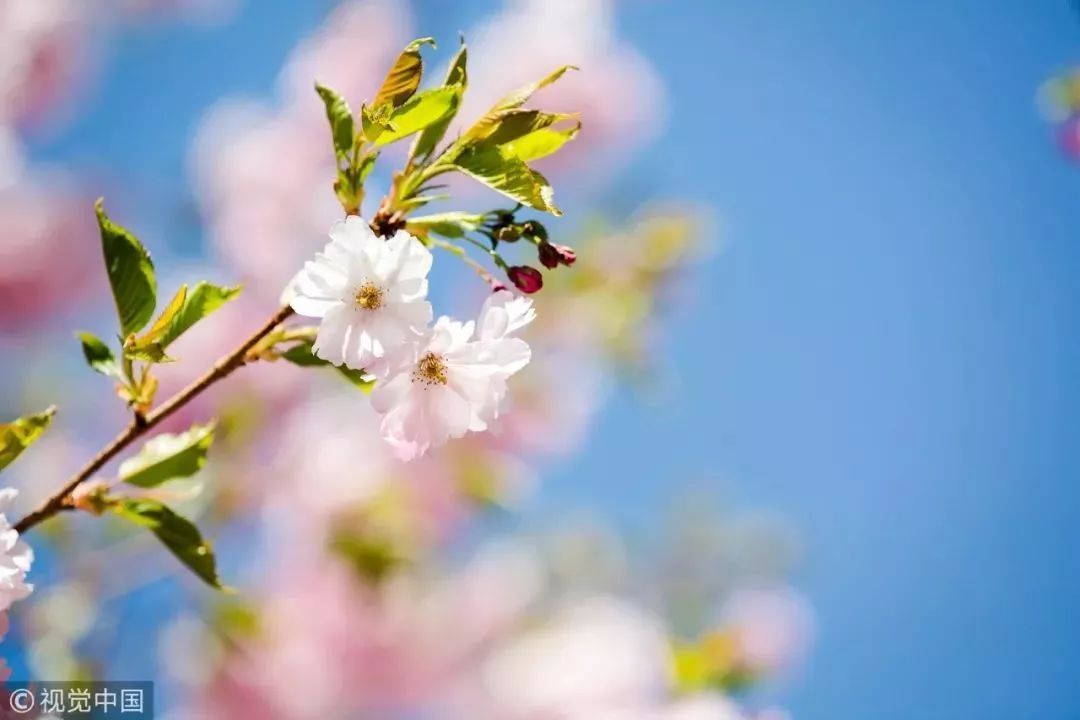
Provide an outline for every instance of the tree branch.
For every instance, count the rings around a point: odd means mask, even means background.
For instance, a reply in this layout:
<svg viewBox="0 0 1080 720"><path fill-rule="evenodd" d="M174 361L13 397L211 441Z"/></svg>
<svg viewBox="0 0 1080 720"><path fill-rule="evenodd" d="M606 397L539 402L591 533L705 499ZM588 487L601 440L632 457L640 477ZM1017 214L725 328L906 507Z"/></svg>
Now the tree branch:
<svg viewBox="0 0 1080 720"><path fill-rule="evenodd" d="M248 352L267 335L293 314L292 308L286 305L278 309L263 326L231 352L218 360L212 368L157 408L144 416L141 421L135 420L80 470L56 493L35 510L16 523L13 528L21 534L62 511L72 508L71 499L75 490L133 442L145 434L196 397L209 387L244 365L247 361Z"/></svg>

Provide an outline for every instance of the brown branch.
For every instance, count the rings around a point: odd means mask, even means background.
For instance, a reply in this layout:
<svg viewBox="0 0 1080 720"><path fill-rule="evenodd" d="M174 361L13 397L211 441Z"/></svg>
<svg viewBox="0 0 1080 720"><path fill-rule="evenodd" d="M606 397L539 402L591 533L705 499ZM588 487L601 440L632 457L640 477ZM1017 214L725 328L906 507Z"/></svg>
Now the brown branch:
<svg viewBox="0 0 1080 720"><path fill-rule="evenodd" d="M35 510L16 523L14 527L20 534L62 511L72 508L72 495L76 489L134 441L145 434L211 386L244 365L249 351L293 313L292 308L286 305L277 310L264 325L234 350L217 361L213 367L185 388L138 421L134 421L80 470L56 493Z"/></svg>

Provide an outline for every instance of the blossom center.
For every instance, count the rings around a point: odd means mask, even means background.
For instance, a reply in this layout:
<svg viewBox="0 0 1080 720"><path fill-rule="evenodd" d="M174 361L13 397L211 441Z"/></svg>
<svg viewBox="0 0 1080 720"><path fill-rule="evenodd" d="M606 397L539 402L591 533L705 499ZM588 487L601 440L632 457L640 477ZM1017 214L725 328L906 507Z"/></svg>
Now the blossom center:
<svg viewBox="0 0 1080 720"><path fill-rule="evenodd" d="M365 310L373 311L380 309L383 305L384 295L384 291L373 283L369 281L362 284L355 294L355 301L357 306Z"/></svg>
<svg viewBox="0 0 1080 720"><path fill-rule="evenodd" d="M447 374L447 365L442 357L434 353L429 352L420 359L413 372L412 376L413 382L420 382L426 385L446 385L448 381Z"/></svg>

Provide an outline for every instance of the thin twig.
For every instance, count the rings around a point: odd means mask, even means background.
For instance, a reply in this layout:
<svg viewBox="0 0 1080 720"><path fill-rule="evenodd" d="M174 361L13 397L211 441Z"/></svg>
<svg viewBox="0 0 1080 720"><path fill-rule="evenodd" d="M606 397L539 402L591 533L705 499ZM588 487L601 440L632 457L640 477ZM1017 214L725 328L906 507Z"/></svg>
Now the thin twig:
<svg viewBox="0 0 1080 720"><path fill-rule="evenodd" d="M74 492L83 482L89 479L107 463L137 439L184 406L213 384L227 376L247 362L249 351L263 338L294 313L292 308L286 305L277 310L263 326L231 352L217 361L213 367L185 388L145 416L142 422L134 421L80 470L57 492L36 509L17 522L14 527L20 534L62 511L71 508L71 499Z"/></svg>

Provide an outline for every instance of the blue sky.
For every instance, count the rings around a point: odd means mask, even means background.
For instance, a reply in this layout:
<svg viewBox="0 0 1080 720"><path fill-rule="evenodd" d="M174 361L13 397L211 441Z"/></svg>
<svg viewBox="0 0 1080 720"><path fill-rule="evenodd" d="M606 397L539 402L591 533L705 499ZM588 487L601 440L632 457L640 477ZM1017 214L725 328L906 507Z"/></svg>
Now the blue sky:
<svg viewBox="0 0 1080 720"><path fill-rule="evenodd" d="M1042 80L1080 58L1080 18L1064 0L1036 4L1017 0L756 2L627 0L620 4L620 30L654 62L669 88L670 121L662 140L639 156L632 170L656 193L703 202L713 209L726 251L699 268L695 302L679 311L665 348L682 390L667 406L645 410L629 392L617 393L582 456L553 469L533 513L542 517L585 505L612 513L629 529L654 524L656 504L681 484L709 482L741 506L780 510L801 531L807 554L798 581L818 610L821 630L812 663L792 692L790 706L800 720L1072 717L1080 595L1076 429L1080 424L1076 370L1080 356L1077 225L1080 167L1059 156L1033 101ZM144 186L148 222L170 223L178 207L150 219L159 197L186 197L185 151L203 108L226 92L269 93L286 51L321 19L321 3L248 2L238 25L217 29L171 27L127 33L110 48L100 94L68 132L35 148L40 158L101 167ZM420 2L420 33L449 37L491 6L490 2Z"/></svg>

